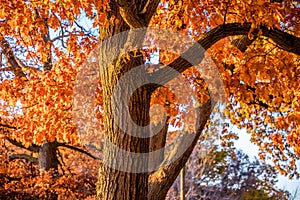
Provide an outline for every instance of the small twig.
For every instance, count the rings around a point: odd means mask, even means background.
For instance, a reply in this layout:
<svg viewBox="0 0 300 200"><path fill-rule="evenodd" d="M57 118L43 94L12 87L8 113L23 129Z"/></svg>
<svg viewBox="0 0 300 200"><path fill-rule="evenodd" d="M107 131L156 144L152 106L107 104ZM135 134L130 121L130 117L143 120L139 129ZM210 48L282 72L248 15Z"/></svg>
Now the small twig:
<svg viewBox="0 0 300 200"><path fill-rule="evenodd" d="M227 23L226 22L226 20L228 9L228 7L230 0L227 2L226 3L226 8L224 17L223 24Z"/></svg>
<svg viewBox="0 0 300 200"><path fill-rule="evenodd" d="M63 38L65 37L63 24L62 23L55 13L52 12L52 14L53 14L56 19L57 17L57 19L59 22L61 29L61 36L62 36L64 37L60 37L61 41L62 47L66 48L65 44L64 46L64 42ZM52 42L55 41L55 40L57 37L51 40L50 38L51 43Z"/></svg>

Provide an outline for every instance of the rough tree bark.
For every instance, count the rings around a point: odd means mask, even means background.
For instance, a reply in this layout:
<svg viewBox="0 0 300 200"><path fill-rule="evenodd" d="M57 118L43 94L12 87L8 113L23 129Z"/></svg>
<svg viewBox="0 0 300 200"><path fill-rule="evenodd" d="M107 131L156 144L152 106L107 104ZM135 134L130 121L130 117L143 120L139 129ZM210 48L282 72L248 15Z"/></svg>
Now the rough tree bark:
<svg viewBox="0 0 300 200"><path fill-rule="evenodd" d="M57 152L57 146L58 146L56 141L52 142L46 142L39 147L38 156L38 158L39 168L45 170L51 170L49 169L57 170L58 168L58 160L56 150Z"/></svg>
<svg viewBox="0 0 300 200"><path fill-rule="evenodd" d="M125 115L121 111L116 119L114 115L115 108L111 104L114 89L118 81L124 74L137 66L142 65L144 61L142 55L138 51L133 54L127 53L121 56L105 70L101 71L101 78L103 93L105 134L107 138L104 142L104 160L110 160L107 162L121 162L128 169L147 165L147 160L131 162L130 158L123 157L121 161L117 152L111 149L107 141L111 142L120 148L128 152L143 153L149 152L149 138L142 138L130 136L130 134L139 131L134 127L130 127L130 124L125 124L127 120ZM148 190L148 173L136 173L124 172L105 165L100 165L97 187L97 198L109 200L118 199L143 199L147 198ZM130 5L125 1L120 1L116 2L112 1L110 4L111 10L108 17L114 15L119 21L119 23L100 30L100 38L103 40L121 32L129 30L131 27L146 26L146 18L141 19L138 24L130 24L140 17L136 15L142 11L147 2L143 1L134 2ZM129 105L122 96L118 96L117 103L125 106L128 105L129 110L132 120L139 126L148 126L150 119L149 115L151 90L147 87L141 87L134 92L130 99ZM122 94L127 95L134 86L134 84L129 83L121 87ZM136 78L140 81L148 81L140 74L136 74ZM126 132L117 125L126 126ZM105 57L110 55L103 55L103 52L100 52L100 56Z"/></svg>

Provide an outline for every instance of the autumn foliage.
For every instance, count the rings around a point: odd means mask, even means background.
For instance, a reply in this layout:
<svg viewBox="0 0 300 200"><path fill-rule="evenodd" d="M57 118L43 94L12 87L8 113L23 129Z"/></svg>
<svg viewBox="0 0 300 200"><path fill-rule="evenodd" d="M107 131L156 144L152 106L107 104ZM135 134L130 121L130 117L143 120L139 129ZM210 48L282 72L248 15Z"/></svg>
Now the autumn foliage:
<svg viewBox="0 0 300 200"><path fill-rule="evenodd" d="M66 195L72 199L95 198L96 190L97 170L100 165L97 157L89 153L85 142L80 136L74 115L74 91L77 75L84 65L93 55L88 55L106 38L123 31L146 26L176 31L204 47L206 57L210 57L210 63L203 62L197 66L193 66L181 57L178 49L188 52L194 44L173 46L174 52L156 47L154 36L146 35L144 43L145 48L136 51L134 55L140 55L147 66L148 73L154 76L163 72L162 67L167 64L182 74L185 83L190 85L194 94L193 98L183 92L177 96L169 88L157 86L151 93L150 123L160 124L163 107L167 118L167 126L190 133L197 117L194 109L207 104L214 105L215 98L224 99L216 109L224 108L222 130L217 130L224 148L230 147L237 134L232 127L245 128L251 136L251 141L259 147L259 157L263 160L271 160L275 167L280 173L293 178L299 177L299 171L296 164L300 156L300 81L300 2L288 0L216 0L200 1L175 0L121 1L63 0L56 1L42 0L31 1L15 0L2 0L0 7L0 146L0 199L9 196L16 198L57 198L66 199ZM103 96L103 80L99 80L95 93L91 94L96 100L95 108L90 115L98 120L99 129L104 135L107 130L105 104L106 100ZM207 84L203 75L214 79L214 71L205 71L213 62L222 80L214 82L216 89ZM169 188L176 177L168 173L168 169L163 169L167 177L159 183L149 183L161 187ZM166 145L176 141L179 132L170 132L165 134ZM167 83L181 91L186 91L178 77ZM192 148L174 168L178 174L192 151ZM160 41L161 45L170 46L175 44L176 40L166 38ZM124 66L137 57L131 58L129 54L119 58ZM206 129L216 123L208 115L204 122ZM154 178L160 174L153 173L148 180L161 180ZM128 70L124 67L118 72L120 76ZM154 63L153 54L158 59L159 64ZM219 88L224 89L223 94Z"/></svg>

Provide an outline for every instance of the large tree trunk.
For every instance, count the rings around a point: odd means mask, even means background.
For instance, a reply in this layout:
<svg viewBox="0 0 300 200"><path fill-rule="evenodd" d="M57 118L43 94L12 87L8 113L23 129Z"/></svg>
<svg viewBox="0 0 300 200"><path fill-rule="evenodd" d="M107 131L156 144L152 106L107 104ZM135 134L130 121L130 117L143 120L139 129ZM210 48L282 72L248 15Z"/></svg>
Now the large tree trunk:
<svg viewBox="0 0 300 200"><path fill-rule="evenodd" d="M100 166L97 187L97 198L106 200L121 199L146 199L148 194L148 172L145 171L148 164L148 160L138 158L134 159L129 155L124 155L121 151L111 148L111 143L126 152L141 153L145 153L149 152L149 138L135 137L132 135L141 136L140 134L147 134L147 129L141 133L138 127L144 127L148 125L150 120L149 112L150 106L150 99L151 93L147 87L143 87L135 90L135 82L138 81L144 82L146 77L143 77L143 69L136 74L136 79L130 80L124 84L119 80L129 71L138 66L143 64L143 56L137 51L134 56L127 53L119 57L117 61L109 65L108 68L101 71L101 79L103 92L104 114L105 136L107 138L104 142L103 158L104 164ZM119 11L119 7L115 3L111 2L111 8L113 13L120 22L119 23L100 30L100 35L101 39L105 39L119 33L130 29L128 24L124 21ZM118 83L120 94L112 99L113 93ZM121 109L128 108L130 116L125 115ZM100 51L100 60L109 56ZM126 103L126 99L121 95L130 95L130 97L130 101ZM132 120L138 126L134 126L127 122ZM120 41L120 47L122 48L123 41ZM131 96L130 94L132 89L135 91ZM135 4L133 10L138 9ZM112 106L112 101L117 104ZM113 115L117 112L117 116ZM142 173L135 173L139 171Z"/></svg>
<svg viewBox="0 0 300 200"><path fill-rule="evenodd" d="M147 196L148 190L148 174L146 170L148 160L146 159L133 158L129 155L125 155L118 150L112 149L110 143L112 143L124 151L138 153L145 153L149 152L149 138L134 137L133 135L142 134L137 127L145 126L149 124L150 93L146 87L139 88L131 97L129 104L123 97L118 95L118 99L114 99L119 105L115 108L111 103L114 88L120 76L134 67L142 64L143 60L141 58L138 60L134 59L131 61L113 64L102 74L101 79L103 87L103 98L105 113L104 112L105 134L107 138L104 142L104 157L103 159L105 164L100 167L97 193L99 199L143 199ZM132 120L139 126L135 127L127 121L132 121L124 113L122 110L118 113L118 116L114 116L116 109L126 108L128 106ZM125 95L129 94L134 85L126 82L126 85L120 87L121 95ZM140 75L137 75L140 81L144 78ZM124 61L124 57L120 59ZM122 126L124 130L120 130ZM111 166L107 166L107 164L111 164ZM135 173L139 171L143 173ZM146 130L144 133L147 134Z"/></svg>

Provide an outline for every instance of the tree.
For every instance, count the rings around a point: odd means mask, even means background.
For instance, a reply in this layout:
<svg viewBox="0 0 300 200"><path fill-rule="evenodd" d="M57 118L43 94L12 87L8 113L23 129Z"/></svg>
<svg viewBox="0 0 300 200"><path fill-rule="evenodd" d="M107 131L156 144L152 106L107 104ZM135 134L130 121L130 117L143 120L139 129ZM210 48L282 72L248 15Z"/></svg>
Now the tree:
<svg viewBox="0 0 300 200"><path fill-rule="evenodd" d="M205 174L200 178L200 181L193 181L199 184L195 186L196 190L192 193L200 195L193 198L198 199L201 195L203 199L219 198L224 199L288 199L290 194L286 191L278 189L274 186L277 181L278 172L272 166L257 160L257 157L254 161L250 161L247 155L240 151L234 150L231 152L226 152L223 149L214 155L215 160L210 168L212 170L205 170Z"/></svg>
<svg viewBox="0 0 300 200"><path fill-rule="evenodd" d="M228 104L225 113L232 123L252 130L252 139L261 149L261 157L264 158L267 153L271 155L281 172L293 176L297 175L295 162L299 156L298 136L299 120L299 85L296 80L299 75L299 1L264 1L260 0L246 1L161 1L153 0L131 1L102 1L96 2L87 0L67 1L16 1L2 2L0 15L1 23L0 47L2 52L1 113L0 126L3 138L18 146L38 153L40 169L58 168L56 149L60 146L73 147L81 144L72 114L72 93L78 69L86 56L95 46L98 41L102 41L125 31L151 26L175 30L197 41L179 57L167 51L159 52L160 62L183 74L193 87L200 115L198 123L199 127L192 142L183 154L170 164L159 169L152 173L130 173L116 170L104 165L100 165L97 189L98 199L146 199L164 199L169 189L187 160L208 120L214 103L211 98L214 92L208 88L198 72L192 67L202 61L205 49L214 60L223 78ZM96 111L96 115L103 126L105 136L114 144L129 152L142 153L164 147L166 143L162 142L157 146L157 141L166 141L167 125L177 123L176 117L180 110L180 105L169 91L160 86L178 76L160 65L153 65L151 76L161 80L160 84L148 84L136 89L129 101L129 110L132 120L139 126L146 126L151 122L149 113L151 104L158 103L163 104L167 112L167 121L162 130L153 139L134 137L124 133L115 123L114 108L111 104L113 91L119 79L135 67L144 64L147 56L154 52L153 48L148 51L141 49L126 52L102 72L97 93L97 102L103 112ZM99 38L93 28L83 25L83 17L91 21L92 27L99 28ZM106 158L112 155L106 139L103 145ZM224 137L230 137L234 134L228 133L225 125L223 132ZM191 63L183 58L198 58L196 63ZM100 60L111 55L100 52ZM121 124L127 121L124 114L119 120ZM136 127L129 127L130 133L137 132ZM195 51L200 44L204 50L200 52ZM124 99L120 98L119 104L127 105ZM126 91L133 89L133 85L127 85ZM145 81L141 75L141 82ZM290 163L284 164L287 159Z"/></svg>
<svg viewBox="0 0 300 200"><path fill-rule="evenodd" d="M272 166L258 161L259 160L250 161L248 157L240 151L237 151L237 155L233 155L234 159L229 154L225 154L223 150L211 155L213 162L208 163L203 161L206 158L199 158L203 160L199 160L195 161L191 160L188 163L188 172L186 176L186 198L189 199L261 199L288 199L290 195L287 191L277 189L274 185L277 180L277 174L278 174ZM174 188L172 188L177 186L174 184L168 195L168 199L178 199L178 191ZM178 181L176 181L177 185L178 187ZM236 152L231 152L235 154Z"/></svg>
<svg viewBox="0 0 300 200"><path fill-rule="evenodd" d="M238 150L231 146L230 147L226 146L224 147L216 143L217 139L217 135L212 135L211 131L205 130L203 136L199 138L199 142L195 147L193 152L186 165L185 185L186 197L188 199L200 199L204 200L215 199L241 200L248 199L290 199L291 194L287 191L277 188L275 185L278 180L278 171L272 166L257 158L251 159L244 153L240 150ZM177 178L167 195L167 199L179 199L179 182Z"/></svg>

